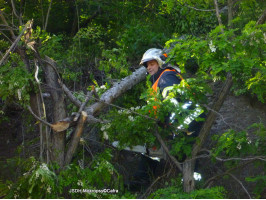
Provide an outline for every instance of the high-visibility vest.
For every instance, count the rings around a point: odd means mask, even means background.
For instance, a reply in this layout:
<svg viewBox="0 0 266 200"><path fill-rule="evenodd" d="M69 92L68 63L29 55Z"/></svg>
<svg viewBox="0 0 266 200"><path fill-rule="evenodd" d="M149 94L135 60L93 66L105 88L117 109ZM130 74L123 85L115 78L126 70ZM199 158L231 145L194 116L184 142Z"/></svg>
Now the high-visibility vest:
<svg viewBox="0 0 266 200"><path fill-rule="evenodd" d="M155 82L152 86L152 87L155 92L157 92L158 86L159 81L162 75L166 72L171 71L176 72L176 70L175 69L171 70L172 69L167 69L163 71ZM181 78L182 81L183 79L183 78L177 71L177 75Z"/></svg>
<svg viewBox="0 0 266 200"><path fill-rule="evenodd" d="M174 70L168 69L167 69L163 71L158 78L154 83L152 86L153 89L155 93L157 92L158 88L158 84L161 77L165 72L171 71L176 72L176 70L172 69ZM157 108L160 106L153 106L155 116L157 113ZM181 78L182 79L181 75L178 73L177 73Z"/></svg>

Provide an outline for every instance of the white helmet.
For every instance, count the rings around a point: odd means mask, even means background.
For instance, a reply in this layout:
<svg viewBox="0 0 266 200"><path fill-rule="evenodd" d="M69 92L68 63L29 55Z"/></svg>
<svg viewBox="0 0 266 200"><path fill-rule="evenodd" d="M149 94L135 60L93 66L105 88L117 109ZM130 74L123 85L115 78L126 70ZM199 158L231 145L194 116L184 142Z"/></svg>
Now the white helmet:
<svg viewBox="0 0 266 200"><path fill-rule="evenodd" d="M141 60L140 65L145 65L143 66L147 67L147 62L152 60L156 60L157 61L160 68L162 68L162 67L165 62L167 55L162 53L164 52L160 49L152 48L148 50L147 50L144 54Z"/></svg>

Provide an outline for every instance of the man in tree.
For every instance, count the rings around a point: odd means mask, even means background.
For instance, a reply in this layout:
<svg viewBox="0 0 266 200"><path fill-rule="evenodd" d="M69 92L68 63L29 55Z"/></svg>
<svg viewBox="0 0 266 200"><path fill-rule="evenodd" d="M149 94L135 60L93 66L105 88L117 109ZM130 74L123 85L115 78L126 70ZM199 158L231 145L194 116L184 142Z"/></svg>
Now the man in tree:
<svg viewBox="0 0 266 200"><path fill-rule="evenodd" d="M182 80L180 73L180 69L176 67L171 67L164 63L167 57L167 54L163 54L163 50L152 48L145 52L141 60L140 64L146 67L147 71L150 75L150 79L149 79L152 84L152 88L156 94L159 88L159 90L163 98L167 97L169 92L173 89L172 85L178 85ZM148 149L147 156L142 155L141 160L139 164L138 169L134 175L134 179L130 184L133 188L139 185L145 186L149 184L150 180L150 174L154 174L158 162L153 160L152 157L167 158L162 148L159 149L155 147L152 148ZM193 113L193 117L189 116L186 118L184 123L189 124L186 134L194 137L198 136L198 134L203 123L204 122L196 122L194 119L199 116L201 117L205 117L205 115L201 109L196 109L189 100L184 105L186 109L195 109L195 112ZM172 123L175 114L171 113L165 120L163 127L169 127L169 123ZM174 104L178 104L179 99L171 99ZM175 136L173 135L168 138L172 141ZM153 106L155 114L157 111L157 107ZM183 155L181 160L182 162L185 158Z"/></svg>
<svg viewBox="0 0 266 200"><path fill-rule="evenodd" d="M168 67L165 65L165 61L167 57L167 54L162 54L162 50L154 48L147 50L144 54L141 60L140 65L144 65L147 69L147 72L151 75L150 80L152 84L152 88L157 92L158 87L159 88L161 93L162 93L164 98L166 97L168 88L169 86L173 86L174 84L178 84L181 82L180 73L179 75L180 70L178 68Z"/></svg>
<svg viewBox="0 0 266 200"><path fill-rule="evenodd" d="M180 69L175 66L170 66L164 62L167 58L167 54L163 54L163 50L153 48L146 51L143 56L141 60L140 64L146 67L147 71L151 76L149 80L152 84L152 87L155 93L159 90L163 98L167 98L168 94L173 88L172 86L180 84L183 78L180 74ZM196 122L194 119L198 117L204 117L205 115L202 109L196 108L199 105L193 105L191 101L187 100L184 102L183 108L191 110L195 110L193 116L189 116L184 120L186 124L189 124L187 131L187 135L193 134L193 137L198 136L202 123L203 122ZM176 97L174 100L173 97L170 101L177 105L179 101L180 103L180 98ZM174 116L174 114L173 114L165 120L167 124Z"/></svg>

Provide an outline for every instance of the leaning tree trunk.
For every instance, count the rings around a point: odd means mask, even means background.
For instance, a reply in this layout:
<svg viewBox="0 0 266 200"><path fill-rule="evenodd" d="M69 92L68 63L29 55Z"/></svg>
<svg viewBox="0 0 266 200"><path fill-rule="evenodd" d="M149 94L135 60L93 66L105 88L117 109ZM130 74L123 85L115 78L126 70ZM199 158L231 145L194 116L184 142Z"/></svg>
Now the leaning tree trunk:
<svg viewBox="0 0 266 200"><path fill-rule="evenodd" d="M233 82L232 77L232 76L229 72L227 75L227 79L217 98L214 103L213 107L212 108L209 112L205 122L203 125L199 134L199 141L193 146L191 158L189 158L184 162L183 167L183 181L184 179L183 186L184 192L190 192L194 190L195 188L195 181L193 176L194 172L195 164L195 159L197 155L205 141L207 137L216 118L217 114L222 106L229 92ZM224 31L222 27L222 23L219 12L217 0L214 0L214 2L217 18L223 35ZM232 12L232 4L231 0L228 0L228 6L230 6L229 11ZM232 13L229 13L228 16L231 21L232 19Z"/></svg>
<svg viewBox="0 0 266 200"><path fill-rule="evenodd" d="M64 96L60 86L59 86L57 73L56 72L54 68L55 64L55 62L51 59L49 57L45 57L46 64L44 68L45 74L45 78L48 86L49 86L52 99L53 109L52 113L54 122L60 121L62 119L66 118L67 114L66 113L66 107L65 105ZM51 135L51 142L50 146L51 160L59 164L60 168L64 166L65 144L65 131L59 132L52 131L54 132Z"/></svg>
<svg viewBox="0 0 266 200"><path fill-rule="evenodd" d="M217 98L203 125L199 134L199 140L193 147L192 152L192 156L191 154L192 159L188 159L184 162L183 169L183 178L184 182L183 184L183 188L185 192L190 192L194 190L195 186L193 174L195 165L195 158L200 150L206 139L216 118L216 113L219 111L223 104L228 94L233 83L232 74L228 72L226 81ZM228 0L228 4L230 13L228 13L228 24L231 25L231 21L233 18L232 12L234 4L232 0ZM256 24L258 25L264 23L266 19L266 8L258 20ZM219 13L218 5L217 0L214 0L215 7L218 20L220 26L222 26L221 19ZM223 29L221 28L223 35ZM228 56L230 60L230 55L228 55Z"/></svg>

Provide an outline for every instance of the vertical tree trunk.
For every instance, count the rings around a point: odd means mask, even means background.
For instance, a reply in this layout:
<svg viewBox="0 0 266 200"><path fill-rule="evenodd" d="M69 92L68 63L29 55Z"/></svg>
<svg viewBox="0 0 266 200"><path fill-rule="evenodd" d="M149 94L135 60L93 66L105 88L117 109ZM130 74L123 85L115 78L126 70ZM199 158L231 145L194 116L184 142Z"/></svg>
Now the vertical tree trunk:
<svg viewBox="0 0 266 200"><path fill-rule="evenodd" d="M183 188L184 192L188 192L187 193L192 191L196 188L195 187L194 173L195 160L186 160L183 164Z"/></svg>
<svg viewBox="0 0 266 200"><path fill-rule="evenodd" d="M58 82L58 78L54 68L55 64L53 60L48 57L44 58L47 62L52 64L48 64L44 67L45 73L45 78L48 86L50 87L51 91L51 95L53 103L53 121L56 122L67 117L64 99L64 97ZM51 136L51 161L54 161L59 164L60 168L64 166L65 144L65 131L61 132L53 132Z"/></svg>
<svg viewBox="0 0 266 200"><path fill-rule="evenodd" d="M228 26L230 27L232 26L231 22L232 24L233 14L233 0L228 0Z"/></svg>

